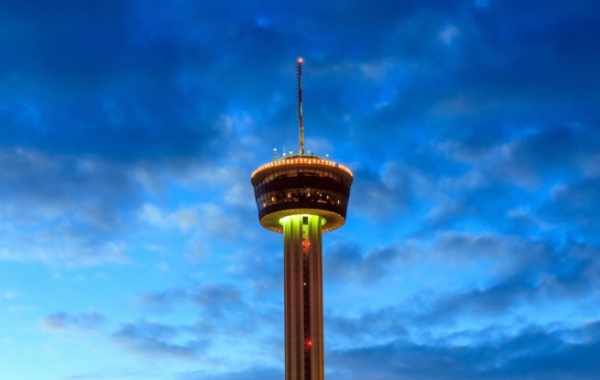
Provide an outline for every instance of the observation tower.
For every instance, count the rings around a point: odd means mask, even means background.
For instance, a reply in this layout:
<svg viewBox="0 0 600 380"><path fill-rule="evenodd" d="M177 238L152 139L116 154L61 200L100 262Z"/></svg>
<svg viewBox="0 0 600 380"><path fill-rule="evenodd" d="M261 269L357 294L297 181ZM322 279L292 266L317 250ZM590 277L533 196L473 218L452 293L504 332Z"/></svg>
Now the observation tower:
<svg viewBox="0 0 600 380"><path fill-rule="evenodd" d="M302 108L302 58L297 61L298 93L298 114L300 134L299 154L277 157L271 162L261 166L252 173L251 180L254 190L260 224L271 231L283 233L284 241L285 363L285 380L324 380L323 300L322 293L322 233L331 231L344 225L353 176L349 169L328 159L304 153L304 132Z"/></svg>

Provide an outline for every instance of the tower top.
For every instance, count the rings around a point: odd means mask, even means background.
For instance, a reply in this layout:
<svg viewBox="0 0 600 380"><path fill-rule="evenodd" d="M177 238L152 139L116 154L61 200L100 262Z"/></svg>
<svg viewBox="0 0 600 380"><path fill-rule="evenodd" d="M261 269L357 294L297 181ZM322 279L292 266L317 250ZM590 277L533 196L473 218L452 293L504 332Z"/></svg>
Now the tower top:
<svg viewBox="0 0 600 380"><path fill-rule="evenodd" d="M260 223L263 227L276 232L283 232L282 219L292 215L312 215L321 217L322 221L320 228L324 233L341 227L345 222L347 208L353 176L351 171L343 165L330 161L328 154L324 159L309 153L305 155L304 144L304 132L302 106L302 70L303 58L298 58L297 63L299 139L300 143L299 153L295 154L291 151L287 157L284 151L281 157L274 153L274 160L256 169L251 176Z"/></svg>

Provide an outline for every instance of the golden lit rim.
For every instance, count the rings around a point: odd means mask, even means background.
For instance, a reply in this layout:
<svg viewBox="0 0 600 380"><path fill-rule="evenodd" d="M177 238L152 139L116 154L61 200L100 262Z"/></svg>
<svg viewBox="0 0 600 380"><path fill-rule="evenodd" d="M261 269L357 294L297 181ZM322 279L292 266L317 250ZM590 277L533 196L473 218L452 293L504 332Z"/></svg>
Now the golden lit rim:
<svg viewBox="0 0 600 380"><path fill-rule="evenodd" d="M267 214L259 221L263 227L272 231L282 233L284 229L280 223L280 219L287 216L294 215L310 214L319 216L325 219L325 223L322 227L322 232L328 232L341 227L345 222L345 218L340 215L340 214L330 211L308 208L299 208L295 209L290 209L282 210Z"/></svg>
<svg viewBox="0 0 600 380"><path fill-rule="evenodd" d="M254 178L255 174L265 169L281 166L301 164L319 165L337 168L347 172L350 176L354 176L353 175L349 168L341 164L336 163L332 161L319 159L309 158L294 158L292 159L278 160L263 165L258 168L252 173L251 178Z"/></svg>

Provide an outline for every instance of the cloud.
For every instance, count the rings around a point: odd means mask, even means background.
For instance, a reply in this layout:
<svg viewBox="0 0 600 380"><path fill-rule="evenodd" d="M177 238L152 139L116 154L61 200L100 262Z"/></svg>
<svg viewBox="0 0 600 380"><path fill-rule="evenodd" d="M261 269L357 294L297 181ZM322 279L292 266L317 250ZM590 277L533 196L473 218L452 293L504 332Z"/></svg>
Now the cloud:
<svg viewBox="0 0 600 380"><path fill-rule="evenodd" d="M76 314L72 314L64 312L60 312L45 316L42 320L42 324L46 329L55 331L64 330L68 330L91 331L100 329L103 325L105 321L104 315L98 312L91 312Z"/></svg>
<svg viewBox="0 0 600 380"><path fill-rule="evenodd" d="M49 153L96 155L120 161L160 160L165 158L206 157L213 151L214 141L222 136L208 110L221 107L226 99L193 80L185 80L202 72L202 60L196 56L201 49L193 38L168 27L154 29L143 9L137 9L133 2L107 2L101 6L70 6L61 3L50 9L30 4L10 7L8 20L28 19L27 23L8 22L13 32L5 35L12 52L4 71L12 82L0 114L3 126L3 142ZM28 91L35 83L43 84L36 92ZM193 57L198 66L186 64ZM191 99L206 99L201 103Z"/></svg>
<svg viewBox="0 0 600 380"><path fill-rule="evenodd" d="M279 331L283 328L283 312L280 303L253 293L245 287L237 287L230 284L208 284L171 288L151 293L140 294L137 299L145 315L152 315L154 319L125 323L113 335L116 341L128 349L144 355L164 355L179 358L197 358L220 368L240 368L260 362L270 364L277 362L273 357L280 358L282 343ZM188 321L177 324L172 322L174 316L179 320L181 315L188 315ZM189 373L189 378L196 378L203 371ZM208 372L213 375L220 372L213 370Z"/></svg>
<svg viewBox="0 0 600 380"><path fill-rule="evenodd" d="M178 378L180 380L198 380L202 379L211 380L232 380L236 379L255 380L272 379L283 378L284 372L281 368L258 367L252 367L239 371L234 371L218 374L214 374L213 372L201 371L187 373Z"/></svg>
<svg viewBox="0 0 600 380"><path fill-rule="evenodd" d="M193 305L197 307L203 317L211 320L218 319L224 324L228 321L236 320L236 317L244 316L248 310L249 306L244 298L243 294L239 288L230 285L222 284L204 284L199 286L177 287L169 288L165 290L152 293L142 294L137 297L140 306L149 311L170 311Z"/></svg>
<svg viewBox="0 0 600 380"><path fill-rule="evenodd" d="M208 341L200 336L186 334L184 329L156 322L143 320L135 322L122 324L118 330L114 332L113 337L115 341L124 347L134 352L139 354L156 358L164 357L182 359L193 359L204 353L207 348Z"/></svg>
<svg viewBox="0 0 600 380"><path fill-rule="evenodd" d="M119 237L129 222L127 212L137 201L136 181L132 179L130 168L114 166L103 160L86 157L55 156L29 149L15 148L0 150L0 167L3 173L0 183L0 194L4 201L0 209L4 216L0 226L0 236L5 236L2 247L3 259L19 261L39 261L50 264L67 265L95 264L106 261L118 262L123 260L123 244Z"/></svg>
<svg viewBox="0 0 600 380"><path fill-rule="evenodd" d="M0 296L6 300L11 300L22 297L23 296L22 293L11 289L5 289L0 291Z"/></svg>
<svg viewBox="0 0 600 380"><path fill-rule="evenodd" d="M17 37L9 39L16 51L9 66L19 80L12 86L22 93L30 86L27 74L36 74L44 82L59 77L87 96L79 101L61 91L58 102L47 102L48 96L37 95L35 103L18 96L14 106L23 110L8 112L11 130L26 132L17 140L46 149L77 151L84 149L77 138L93 136L85 145L86 152L121 159L163 159L167 157L213 156L216 141L229 137L215 125L225 110L243 106L251 117L267 119L264 127L285 122L292 125L293 101L282 100L281 89L287 88L286 57L294 54L285 41L295 41L296 50L307 50L312 57L315 78L313 85L313 115L324 135L347 133L338 129L340 115L348 114L370 126L360 133L366 136L374 126L386 126L394 142L399 134L390 128L410 116L414 118L461 93L462 99L475 104L500 103L522 93L518 85L524 82L533 89L546 85L549 94L560 95L553 82L567 75L552 75L572 57L589 69L583 72L569 70L568 77L584 85L585 76L599 59L585 30L596 30L594 20L556 4L551 7L533 1L527 8L496 3L479 10L470 3L450 4L438 1L429 2L426 11L413 1L400 5L382 1L380 6L366 6L357 2L324 4L309 2L292 13L276 2L268 1L257 7L241 3L212 5L183 2L149 9L133 2L110 2L100 8L77 7L66 12L64 3L47 13L41 7L10 7L15 14L27 13L32 23L21 26L11 22L17 36L27 35L32 44L16 44ZM409 68L409 74L392 71L386 81L349 81L346 75L334 76L344 67L364 67L374 62L387 62L387 66ZM399 93L377 117L373 117L373 108L364 113L354 94L379 104L387 86ZM439 32L458 29L464 42L454 43L451 52L439 40ZM46 133L44 141L34 127L16 128L18 118L32 116ZM70 115L70 120L57 120L50 105L58 105ZM548 19L546 30L533 16L541 8ZM349 40L350 32L354 46L353 52L344 51L340 42ZM241 69L241 65L254 73L253 77L270 79L257 83ZM110 35L99 33L104 24L112 25ZM83 116L97 121L83 128ZM48 67L38 68L34 62L49 62ZM558 54L574 47L577 54ZM124 91L116 91L116 83L124 85ZM137 142L134 148L127 143L133 139ZM352 21L354 33L345 24ZM308 27L316 33L301 33ZM318 104L327 104L328 110L319 108ZM407 83L398 77L412 77ZM224 89L236 88L235 95ZM232 7L244 12L229 12ZM66 80L75 75L79 80ZM585 50L587 59L580 58Z"/></svg>
<svg viewBox="0 0 600 380"><path fill-rule="evenodd" d="M368 345L374 342L386 341L390 339L403 339L407 337L409 332L407 328L409 321L405 314L398 307L389 307L355 316L339 315L325 315L325 329L327 332L328 347L354 347L362 345Z"/></svg>
<svg viewBox="0 0 600 380"><path fill-rule="evenodd" d="M573 183L558 185L553 189L550 197L540 211L540 216L559 226L568 233L580 237L587 236L592 237L597 235L600 224L600 220L598 220L598 212L600 209L600 203L598 200L600 196L600 179L595 178L583 180Z"/></svg>
<svg viewBox="0 0 600 380"><path fill-rule="evenodd" d="M330 247L323 258L324 276L327 280L350 281L359 280L365 283L372 283L384 278L391 273L399 270L411 261L415 252L406 246L401 244L371 249L367 252L363 252L358 246L342 242L337 242Z"/></svg>
<svg viewBox="0 0 600 380"><path fill-rule="evenodd" d="M69 376L61 378L60 380L122 380L143 379L147 379L149 374L138 371L125 371L127 370L119 371L115 370L115 371L104 370L102 371L92 372L84 374Z"/></svg>
<svg viewBox="0 0 600 380"><path fill-rule="evenodd" d="M384 164L379 174L367 168L360 168L354 172L355 179L351 192L351 198L349 206L350 211L366 216L368 220L386 222L400 215L415 211L413 208L417 199L431 195L430 181L424 177L422 172L415 168L399 162L392 161Z"/></svg>
<svg viewBox="0 0 600 380"><path fill-rule="evenodd" d="M189 173L193 171L194 176L207 176L212 170L208 167L184 167L167 163L148 164L117 163L101 157L60 155L22 148L0 149L0 169L3 173L0 183L0 195L4 200L0 208L3 218L0 222L0 240L0 259L19 262L33 261L62 266L98 265L105 262L122 263L128 260L131 244L126 244L127 236L145 230L139 225L140 221L154 229L175 228L183 234L193 233L197 235L187 248L191 256L200 257L206 249L202 243L208 235L241 238L233 232L239 230L240 218L249 212L242 209L221 207L211 201L198 204L181 203L174 210L151 200L168 192L164 185L173 181L182 189L196 189L198 185ZM222 187L228 187L239 178L229 170L223 170L221 179L213 177L211 189L199 189L200 195ZM161 234L154 233L157 239Z"/></svg>
<svg viewBox="0 0 600 380"><path fill-rule="evenodd" d="M142 308L149 310L170 310L188 301L189 294L184 288L171 288L163 291L138 295L137 300Z"/></svg>
<svg viewBox="0 0 600 380"><path fill-rule="evenodd" d="M242 312L245 307L239 290L233 287L225 286L208 285L200 288L193 296L194 302L198 305L213 317L222 318L225 314L230 315L236 313Z"/></svg>
<svg viewBox="0 0 600 380"><path fill-rule="evenodd" d="M574 376L581 379L593 379L599 368L594 359L600 348L597 331L597 323L591 323L578 329L576 332L590 337L584 342L569 342L568 336L574 332L570 329L557 329L547 330L533 327L522 331L515 335L503 337L494 341L486 341L485 336L481 336L477 343L466 344L449 344L441 340L423 344L400 339L385 343L329 352L328 359L331 372L329 376L341 377L352 380L365 378L382 380L409 377L413 379L431 379L441 377L457 379L498 378L514 380L521 380L539 376L550 379L562 379Z"/></svg>
<svg viewBox="0 0 600 380"><path fill-rule="evenodd" d="M99 227L103 227L101 211L91 208L99 201L109 198L115 200L115 206L126 206L135 199L134 193L135 183L129 172L129 167L115 166L104 160L90 157L75 157L51 155L39 151L19 148L0 150L0 165L4 174L2 178L0 190L4 199L34 206L45 206L43 210L48 213L54 212L79 200L90 203L89 218Z"/></svg>
<svg viewBox="0 0 600 380"><path fill-rule="evenodd" d="M280 236L275 236L271 244L267 239L257 239L256 243L252 242L248 245L252 248L242 250L238 255L234 256L232 265L228 268L228 272L237 278L243 279L243 286L248 288L265 298L276 296L278 300L283 295L283 254L281 244L279 240ZM271 232L259 230L257 235L259 238L261 234L271 234ZM255 254L252 252L261 252L261 254Z"/></svg>
<svg viewBox="0 0 600 380"><path fill-rule="evenodd" d="M507 318L517 315L530 315L547 309L550 320L558 318L567 310L578 310L585 300L594 296L598 280L598 261L594 253L598 247L571 242L555 248L547 247L545 242L537 242L521 238L496 236L470 237L452 234L439 239L434 247L434 253L442 266L447 268L459 264L451 270L464 271L470 268L484 268L477 272L480 279L473 285L442 292L437 296L425 293L414 297L421 307L406 314L415 324L431 326L438 324L445 325L453 325L458 322L467 323L488 323L498 317ZM555 309L556 302L560 302L562 311ZM538 315L538 321L543 320Z"/></svg>
<svg viewBox="0 0 600 380"><path fill-rule="evenodd" d="M533 239L518 235L503 235L495 233L475 232L445 231L436 234L432 249L433 253L438 260L448 260L449 264L468 265L474 262L483 261L493 263L493 270L501 276L506 277L532 269L547 268L553 259L555 252L553 248L549 246L549 242Z"/></svg>
<svg viewBox="0 0 600 380"><path fill-rule="evenodd" d="M138 219L142 222L156 228L175 230L169 232L194 233L207 239L218 237L224 240L229 239L240 239L241 221L241 217L248 214L237 210L224 207L216 203L211 203L210 202L197 204L189 203L173 210L170 210L158 205L148 203L141 205L137 212Z"/></svg>
<svg viewBox="0 0 600 380"><path fill-rule="evenodd" d="M538 184L541 178L546 178L550 176L565 180L570 180L572 175L581 173L581 161L591 154L597 153L600 149L600 143L597 134L591 126L583 127L567 127L563 126L538 130L514 140L503 147L504 155L494 174L505 180L528 184Z"/></svg>
<svg viewBox="0 0 600 380"><path fill-rule="evenodd" d="M488 326L500 318L503 322L515 318L540 323L558 322L567 315L585 315L584 309L594 296L600 275L600 263L596 254L598 247L576 241L560 243L548 238L537 239L514 235L450 231L446 231L380 247L367 252L355 245L344 243L334 243L324 257L324 276L332 292L337 282L354 284L356 292L365 292L372 297L371 311L357 313L353 308L339 315L330 315L328 320L336 334L334 341L364 341L380 335L373 326L388 326L389 321L405 321L397 326L409 332L455 328L467 328L471 325ZM386 292L389 287L399 287L394 293L386 296L386 302L381 304L379 292ZM557 301L561 306L560 310L555 307ZM362 331L356 326L365 326ZM435 273L445 273L441 277ZM537 313L545 313L543 318Z"/></svg>
<svg viewBox="0 0 600 380"><path fill-rule="evenodd" d="M426 147L427 156L435 158L439 161L432 166L429 160L416 159L411 161L411 171L419 175L425 185L410 189L409 199L417 199L421 210L425 212L426 218L421 225L421 233L429 233L445 229L479 228L498 229L509 233L522 234L526 231L531 236L538 236L550 233L563 234L573 228L583 231L593 231L593 218L586 221L585 210L576 210L577 201L574 197L558 207L560 189L588 188L592 191L595 178L590 168L600 148L597 134L591 124L524 129L494 141L484 137L476 137L458 140L445 140ZM398 174L397 181L406 178L414 182L414 177ZM590 201L588 210L596 210L596 205ZM582 223L572 224L580 214ZM434 175L438 170L443 170L444 176ZM559 229L560 224L572 227ZM411 210L414 216L416 210L413 206ZM428 197L418 197L424 193Z"/></svg>

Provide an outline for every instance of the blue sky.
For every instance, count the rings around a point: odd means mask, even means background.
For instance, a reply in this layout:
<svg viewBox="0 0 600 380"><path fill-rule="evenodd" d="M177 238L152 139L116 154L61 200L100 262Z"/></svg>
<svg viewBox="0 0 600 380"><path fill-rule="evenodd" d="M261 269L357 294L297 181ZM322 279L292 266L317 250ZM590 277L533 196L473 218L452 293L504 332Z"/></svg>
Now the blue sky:
<svg viewBox="0 0 600 380"><path fill-rule="evenodd" d="M355 174L346 226L324 236L326 374L330 380L527 379L596 379L600 370L600 89L599 6L596 1L446 1L335 0L329 1L160 1L156 0L52 1L0 1L0 353L0 378L26 380L180 380L279 379L283 377L282 237L259 227L250 180L251 171L272 158L272 148L297 149L295 61L304 56L304 115L308 150L346 164Z"/></svg>

